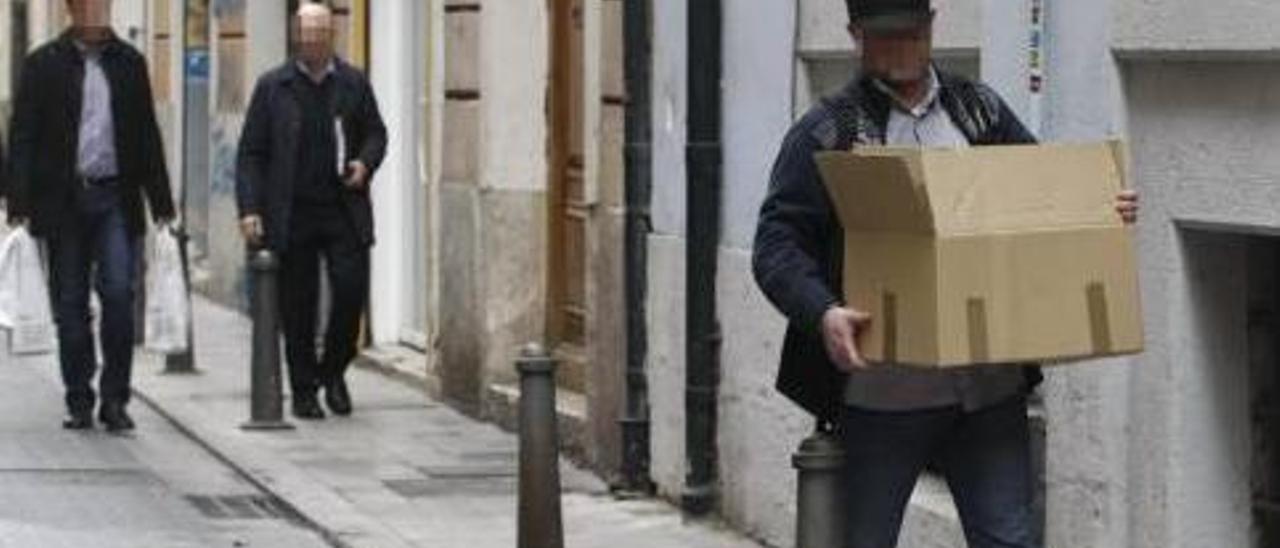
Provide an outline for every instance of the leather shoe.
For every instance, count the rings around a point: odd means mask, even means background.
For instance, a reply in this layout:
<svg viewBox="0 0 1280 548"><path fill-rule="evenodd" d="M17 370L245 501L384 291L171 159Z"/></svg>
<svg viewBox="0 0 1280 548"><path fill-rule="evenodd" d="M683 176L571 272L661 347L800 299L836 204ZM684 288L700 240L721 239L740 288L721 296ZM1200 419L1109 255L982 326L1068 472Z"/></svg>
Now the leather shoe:
<svg viewBox="0 0 1280 548"><path fill-rule="evenodd" d="M325 401L330 411L337 415L344 416L349 416L352 411L352 405L348 389L344 379L339 378L327 384L325 390Z"/></svg>
<svg viewBox="0 0 1280 548"><path fill-rule="evenodd" d="M91 412L83 412L81 413L71 413L62 423L62 428L69 430L87 430L93 428L94 425Z"/></svg>
<svg viewBox="0 0 1280 548"><path fill-rule="evenodd" d="M116 432L132 430L135 428L135 424L126 412L124 406L119 404L104 404L100 407L98 419L105 425L107 432Z"/></svg>
<svg viewBox="0 0 1280 548"><path fill-rule="evenodd" d="M300 419L307 420L320 420L326 417L318 402L314 394L305 396L293 396L292 407L294 416Z"/></svg>

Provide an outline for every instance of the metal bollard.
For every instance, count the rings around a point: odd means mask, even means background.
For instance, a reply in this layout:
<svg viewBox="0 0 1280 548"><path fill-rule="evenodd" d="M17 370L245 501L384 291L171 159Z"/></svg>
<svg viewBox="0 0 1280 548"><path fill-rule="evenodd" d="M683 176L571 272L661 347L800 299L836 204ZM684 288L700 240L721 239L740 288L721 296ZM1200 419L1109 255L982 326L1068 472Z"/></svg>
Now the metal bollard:
<svg viewBox="0 0 1280 548"><path fill-rule="evenodd" d="M515 366L520 375L519 425L519 459L518 548L563 548L563 542L558 461L559 445L555 404L555 362L540 344L532 343L523 348Z"/></svg>
<svg viewBox="0 0 1280 548"><path fill-rule="evenodd" d="M272 252L264 249L254 252L250 259L250 267L253 278L252 312L253 330L251 376L251 419L241 427L246 430L274 430L293 429L292 425L283 419L282 378L280 359L278 285L279 262Z"/></svg>
<svg viewBox="0 0 1280 548"><path fill-rule="evenodd" d="M827 548L844 545L844 537L842 509L844 461L844 450L838 437L832 432L819 428L816 432L803 441L792 458L793 467L797 470L797 523L796 548Z"/></svg>

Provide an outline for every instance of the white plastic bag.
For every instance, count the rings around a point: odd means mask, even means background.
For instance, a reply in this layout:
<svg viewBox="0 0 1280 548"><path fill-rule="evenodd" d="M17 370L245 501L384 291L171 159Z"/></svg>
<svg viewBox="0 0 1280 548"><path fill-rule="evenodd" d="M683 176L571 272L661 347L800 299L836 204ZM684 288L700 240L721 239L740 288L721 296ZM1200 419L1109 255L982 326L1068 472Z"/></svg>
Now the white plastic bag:
<svg viewBox="0 0 1280 548"><path fill-rule="evenodd" d="M21 355L50 353L55 347L55 330L48 292L46 273L37 242L25 228L18 227L0 245L0 326L11 331L11 353Z"/></svg>
<svg viewBox="0 0 1280 548"><path fill-rule="evenodd" d="M162 227L156 234L147 266L145 324L145 348L151 351L164 354L174 354L188 351L188 323L190 319L190 305L177 237L171 230Z"/></svg>

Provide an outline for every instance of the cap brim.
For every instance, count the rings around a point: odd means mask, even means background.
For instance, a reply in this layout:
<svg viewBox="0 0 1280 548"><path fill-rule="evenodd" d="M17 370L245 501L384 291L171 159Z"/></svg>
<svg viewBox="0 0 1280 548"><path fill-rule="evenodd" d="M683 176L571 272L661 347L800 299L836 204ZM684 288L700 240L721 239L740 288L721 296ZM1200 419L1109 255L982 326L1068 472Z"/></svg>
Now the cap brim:
<svg viewBox="0 0 1280 548"><path fill-rule="evenodd" d="M859 18L856 22L863 30L870 33L885 32L898 32L916 29L930 21L930 14L885 14L883 15L872 15Z"/></svg>

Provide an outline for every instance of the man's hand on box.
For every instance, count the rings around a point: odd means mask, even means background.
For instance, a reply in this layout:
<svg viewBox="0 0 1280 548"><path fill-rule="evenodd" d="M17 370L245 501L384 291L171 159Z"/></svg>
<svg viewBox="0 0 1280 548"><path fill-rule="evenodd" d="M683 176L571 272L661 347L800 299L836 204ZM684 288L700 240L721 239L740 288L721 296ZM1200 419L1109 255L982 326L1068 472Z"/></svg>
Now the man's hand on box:
<svg viewBox="0 0 1280 548"><path fill-rule="evenodd" d="M1137 192L1132 190L1126 190L1118 194L1116 200L1116 209L1125 223L1131 225L1137 222L1139 207L1139 197Z"/></svg>
<svg viewBox="0 0 1280 548"><path fill-rule="evenodd" d="M869 367L858 346L858 338L871 322L871 315L849 308L834 306L827 310L822 319L822 332L826 350L829 356L839 369L845 372L851 372Z"/></svg>

